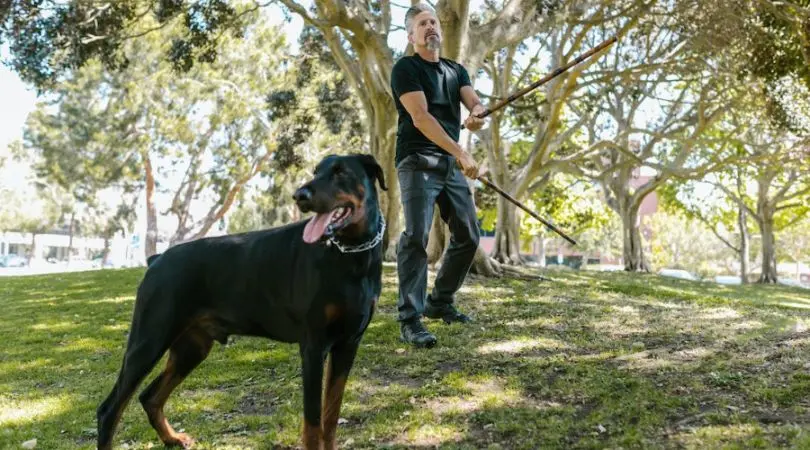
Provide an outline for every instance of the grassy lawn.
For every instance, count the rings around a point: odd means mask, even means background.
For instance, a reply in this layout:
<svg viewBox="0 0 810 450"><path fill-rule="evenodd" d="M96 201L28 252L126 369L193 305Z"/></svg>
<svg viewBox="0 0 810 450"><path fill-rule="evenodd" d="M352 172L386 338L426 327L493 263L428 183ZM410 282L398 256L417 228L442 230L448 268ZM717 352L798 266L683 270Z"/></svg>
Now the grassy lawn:
<svg viewBox="0 0 810 450"><path fill-rule="evenodd" d="M346 394L338 436L343 448L704 448L810 448L810 291L774 286L725 286L619 273L547 271L548 281L470 279L459 295L459 305L477 319L471 326L427 322L440 344L432 350L413 350L400 343L395 319L396 283L394 267L387 266L380 308L365 337ZM22 442L37 438L39 449L93 448L95 433L95 408L110 390L121 362L136 286L144 271L131 269L0 279L0 448L19 448ZM298 352L295 346L239 336L226 346L216 345L208 359L176 391L165 408L171 423L195 437L202 449L293 448L298 445L302 408ZM125 411L115 445L131 449L163 448L135 398Z"/></svg>

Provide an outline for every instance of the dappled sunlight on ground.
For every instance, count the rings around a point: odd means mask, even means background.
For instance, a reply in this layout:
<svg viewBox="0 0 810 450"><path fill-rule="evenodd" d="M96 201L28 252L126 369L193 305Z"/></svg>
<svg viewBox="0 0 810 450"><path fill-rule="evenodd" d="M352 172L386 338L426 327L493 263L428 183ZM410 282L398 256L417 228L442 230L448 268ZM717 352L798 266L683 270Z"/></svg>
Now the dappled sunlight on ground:
<svg viewBox="0 0 810 450"><path fill-rule="evenodd" d="M802 302L800 303L788 301L779 301L778 305L787 307L803 309L810 309L810 302Z"/></svg>
<svg viewBox="0 0 810 450"><path fill-rule="evenodd" d="M793 448L800 449L810 448L810 437L806 428L798 426L762 426L755 424L736 424L734 425L716 425L699 427L682 432L674 436L673 440L690 449L709 448L726 448L729 444L743 442L747 444L745 448L768 448L769 435L775 434L772 428L783 428L777 432L791 437L782 442Z"/></svg>
<svg viewBox="0 0 810 450"><path fill-rule="evenodd" d="M595 321L592 325L597 332L604 333L616 337L623 337L645 332L646 326L646 321L642 319L637 306L612 306L610 311L603 320Z"/></svg>
<svg viewBox="0 0 810 450"><path fill-rule="evenodd" d="M104 325L103 328L105 331L112 332L126 332L128 331L130 327L130 323L128 322L123 322L113 325Z"/></svg>
<svg viewBox="0 0 810 450"><path fill-rule="evenodd" d="M103 347L103 341L92 338L83 337L80 338L69 340L62 342L54 349L57 353L68 352L74 352L79 351L88 354L90 354Z"/></svg>
<svg viewBox="0 0 810 450"><path fill-rule="evenodd" d="M62 332L69 331L77 327L76 323L62 321L61 322L38 323L29 327L32 329L39 331L46 331L51 333L56 332Z"/></svg>
<svg viewBox="0 0 810 450"><path fill-rule="evenodd" d="M338 435L342 448L560 448L710 448L758 445L762 448L803 448L802 436L810 435L810 312L788 305L805 301L798 292L780 287L723 287L643 275L540 271L552 281L487 280L475 277L457 296L457 306L476 320L467 326L426 319L425 324L440 340L432 350L417 350L399 341L395 266L388 265L378 310L364 337L347 386ZM38 437L38 447L58 450L93 447L96 407L113 386L123 355L140 270L73 273L56 278L5 279L0 306L7 313L0 325L0 341L5 345L0 361L0 448L18 448L23 441ZM222 345L216 343L208 359L177 389L165 408L171 423L198 439L200 449L251 448L295 448L299 446L302 406L301 367L298 346L239 336ZM137 399L126 409L116 443L135 449L162 448ZM165 356L142 384L141 389L165 367Z"/></svg>
<svg viewBox="0 0 810 450"><path fill-rule="evenodd" d="M746 321L742 321L730 324L728 326L729 329L737 332L742 331L749 331L761 329L766 327L767 325L761 321L755 320L748 320Z"/></svg>
<svg viewBox="0 0 810 450"><path fill-rule="evenodd" d="M469 413L485 406L498 407L516 403L521 397L518 391L506 388L501 380L494 378L464 382L463 390L467 394L451 397L439 397L435 399L430 399L424 403L424 407L429 409L434 413L440 415L464 413Z"/></svg>
<svg viewBox="0 0 810 450"><path fill-rule="evenodd" d="M23 362L7 362L0 363L0 375L9 374L13 372L22 372L45 368L51 366L53 362L51 358L38 358L36 359L30 360Z"/></svg>
<svg viewBox="0 0 810 450"><path fill-rule="evenodd" d="M114 297L99 299L101 300L86 302L89 304L102 304L106 303L123 304L128 304L134 300L134 296L122 296L118 297Z"/></svg>
<svg viewBox="0 0 810 450"><path fill-rule="evenodd" d="M665 358L655 357L651 354L646 352L636 353L637 354L624 355L616 359L625 363L624 367L628 369L644 371L654 371L671 367L676 363L673 361Z"/></svg>
<svg viewBox="0 0 810 450"><path fill-rule="evenodd" d="M507 341L497 342L483 345L478 348L478 352L482 354L501 353L506 353L513 354L529 350L534 350L539 349L548 350L565 349L570 347L566 343L551 339L522 337L524 338L515 339Z"/></svg>
<svg viewBox="0 0 810 450"><path fill-rule="evenodd" d="M433 448L437 447L449 442L459 441L463 435L455 426L428 423L420 426L415 429L410 429L389 442L387 444Z"/></svg>
<svg viewBox="0 0 810 450"><path fill-rule="evenodd" d="M688 367L686 363L698 363L702 360L709 358L716 354L716 351L705 347L698 347L672 352L665 349L645 351L627 354L616 357L616 360L622 363L625 368L634 370L651 371L667 368L676 368L682 370Z"/></svg>
<svg viewBox="0 0 810 450"><path fill-rule="evenodd" d="M739 319L742 315L738 312L730 308L711 308L699 313L698 317L703 320L720 320Z"/></svg>
<svg viewBox="0 0 810 450"><path fill-rule="evenodd" d="M39 398L21 398L7 397L0 395L0 426L20 425L26 423L31 423L45 418L51 415L57 415L62 413L68 409L72 401L75 396L65 395L52 396Z"/></svg>

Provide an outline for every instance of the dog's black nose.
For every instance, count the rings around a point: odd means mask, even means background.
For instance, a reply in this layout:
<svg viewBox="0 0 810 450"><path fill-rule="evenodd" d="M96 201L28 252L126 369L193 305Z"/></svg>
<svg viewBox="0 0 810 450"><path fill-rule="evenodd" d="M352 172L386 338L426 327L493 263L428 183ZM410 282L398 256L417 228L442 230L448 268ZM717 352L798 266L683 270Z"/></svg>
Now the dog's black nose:
<svg viewBox="0 0 810 450"><path fill-rule="evenodd" d="M313 193L310 188L305 186L295 191L293 198L299 206L303 209L308 208L311 204Z"/></svg>

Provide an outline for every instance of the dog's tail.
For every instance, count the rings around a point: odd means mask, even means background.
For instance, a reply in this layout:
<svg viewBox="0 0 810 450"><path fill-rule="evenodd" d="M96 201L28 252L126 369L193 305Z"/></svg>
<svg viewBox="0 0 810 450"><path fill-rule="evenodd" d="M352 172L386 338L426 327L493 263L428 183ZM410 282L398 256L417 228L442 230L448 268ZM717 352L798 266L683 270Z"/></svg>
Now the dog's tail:
<svg viewBox="0 0 810 450"><path fill-rule="evenodd" d="M156 259L162 254L158 253L147 257L147 260L146 258L147 267L151 266Z"/></svg>

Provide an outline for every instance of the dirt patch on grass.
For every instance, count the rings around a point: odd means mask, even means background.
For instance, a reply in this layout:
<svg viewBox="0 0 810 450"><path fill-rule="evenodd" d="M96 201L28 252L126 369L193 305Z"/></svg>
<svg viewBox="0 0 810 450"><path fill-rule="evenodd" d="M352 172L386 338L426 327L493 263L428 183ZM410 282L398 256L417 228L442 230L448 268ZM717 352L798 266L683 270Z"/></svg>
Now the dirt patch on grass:
<svg viewBox="0 0 810 450"><path fill-rule="evenodd" d="M242 397L238 402L232 412L248 415L269 415L273 413L280 400L277 396L250 395L250 394Z"/></svg>

